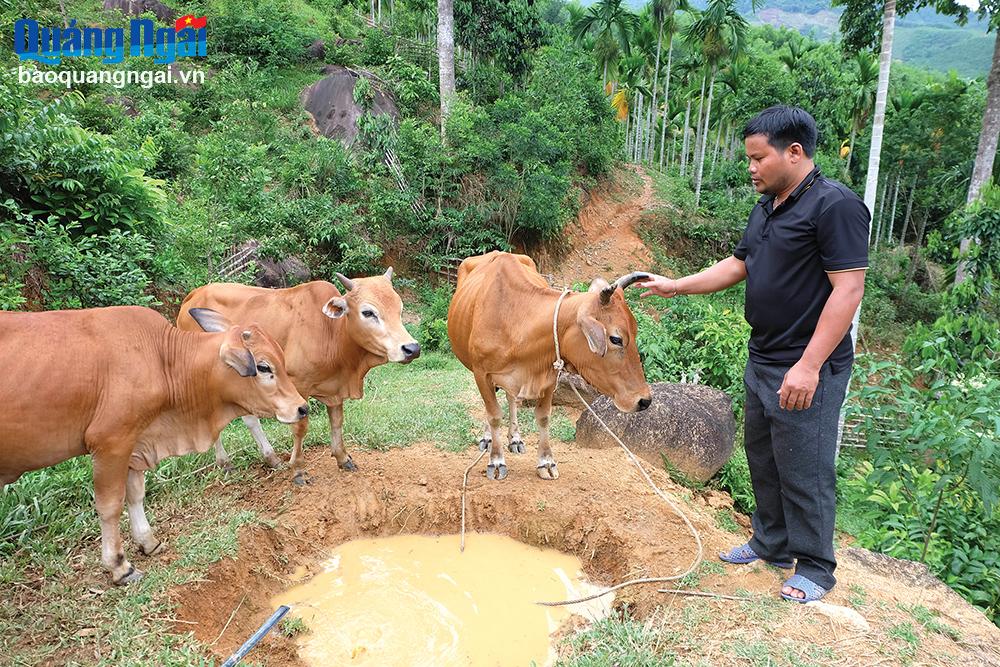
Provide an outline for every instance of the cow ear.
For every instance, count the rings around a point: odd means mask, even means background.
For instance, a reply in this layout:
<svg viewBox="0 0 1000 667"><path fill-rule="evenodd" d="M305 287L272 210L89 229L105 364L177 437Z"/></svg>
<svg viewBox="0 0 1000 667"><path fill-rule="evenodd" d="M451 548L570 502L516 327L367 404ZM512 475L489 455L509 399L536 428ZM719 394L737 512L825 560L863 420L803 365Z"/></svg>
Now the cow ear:
<svg viewBox="0 0 1000 667"><path fill-rule="evenodd" d="M232 326L226 318L216 311L205 308L191 308L188 313L205 332L223 332L228 330Z"/></svg>
<svg viewBox="0 0 1000 667"><path fill-rule="evenodd" d="M584 316L577 320L587 340L591 351L601 357L605 356L607 349L607 335L604 326L597 320L590 316Z"/></svg>
<svg viewBox="0 0 1000 667"><path fill-rule="evenodd" d="M244 343L249 337L250 331L241 331L237 328L233 328L220 348L220 359L229 366L235 370L243 377L251 377L257 375L255 359L251 351L245 347Z"/></svg>
<svg viewBox="0 0 1000 667"><path fill-rule="evenodd" d="M608 282L602 278L597 277L593 280L589 288L588 287L588 292L594 293L595 292L599 292L609 286Z"/></svg>
<svg viewBox="0 0 1000 667"><path fill-rule="evenodd" d="M346 300L342 297L332 297L323 307L323 313L328 317L332 319L337 319L342 317L350 311Z"/></svg>

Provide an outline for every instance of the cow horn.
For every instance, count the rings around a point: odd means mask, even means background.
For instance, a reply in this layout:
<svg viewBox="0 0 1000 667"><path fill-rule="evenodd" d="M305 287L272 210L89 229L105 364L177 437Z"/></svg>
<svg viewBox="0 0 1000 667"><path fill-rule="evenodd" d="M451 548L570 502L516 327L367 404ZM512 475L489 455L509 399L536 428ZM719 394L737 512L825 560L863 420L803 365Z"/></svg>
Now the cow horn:
<svg viewBox="0 0 1000 667"><path fill-rule="evenodd" d="M620 277L601 291L600 296L600 301L602 305L607 305L610 301L611 297L616 289L620 288L624 290L635 282L649 279L649 274L641 272L633 272Z"/></svg>
<svg viewBox="0 0 1000 667"><path fill-rule="evenodd" d="M391 265L386 271L384 275L385 278L391 282L393 277L393 268Z"/></svg>
<svg viewBox="0 0 1000 667"><path fill-rule="evenodd" d="M342 274L338 272L339 273L335 273L336 276L344 286L346 291L350 291L354 289L355 285L353 281Z"/></svg>

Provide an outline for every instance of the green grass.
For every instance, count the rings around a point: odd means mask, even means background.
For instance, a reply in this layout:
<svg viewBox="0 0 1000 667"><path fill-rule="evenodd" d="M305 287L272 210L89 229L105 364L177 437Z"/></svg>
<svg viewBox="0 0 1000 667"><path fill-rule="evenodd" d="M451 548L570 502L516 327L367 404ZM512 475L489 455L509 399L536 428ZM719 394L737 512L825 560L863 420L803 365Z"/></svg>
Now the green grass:
<svg viewBox="0 0 1000 667"><path fill-rule="evenodd" d="M720 509L715 514L716 523L719 528L729 533L738 534L742 533L742 528L735 520L731 511L726 509Z"/></svg>
<svg viewBox="0 0 1000 667"><path fill-rule="evenodd" d="M629 618L627 614L621 618L609 618L598 621L588 630L571 636L567 641L573 652L573 656L558 663L559 667L605 667L612 664L621 667L668 667L676 664L676 657L664 648L665 637L656 631L648 624Z"/></svg>

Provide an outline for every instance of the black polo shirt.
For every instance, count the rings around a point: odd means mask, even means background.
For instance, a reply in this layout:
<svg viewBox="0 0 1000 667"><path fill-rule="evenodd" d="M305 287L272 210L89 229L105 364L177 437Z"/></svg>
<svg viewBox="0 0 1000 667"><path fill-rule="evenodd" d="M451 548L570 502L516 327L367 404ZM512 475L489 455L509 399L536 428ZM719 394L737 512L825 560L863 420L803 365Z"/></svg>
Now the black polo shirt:
<svg viewBox="0 0 1000 667"><path fill-rule="evenodd" d="M751 212L746 230L732 255L745 262L747 274L746 285L745 317L752 329L749 345L750 358L757 363L792 365L799 360L814 333L821 313L832 291L828 273L867 268L870 215L863 201L844 184L825 178L816 167L777 209L773 209L774 195L763 195ZM849 330L828 359L835 373L844 369L854 360Z"/></svg>

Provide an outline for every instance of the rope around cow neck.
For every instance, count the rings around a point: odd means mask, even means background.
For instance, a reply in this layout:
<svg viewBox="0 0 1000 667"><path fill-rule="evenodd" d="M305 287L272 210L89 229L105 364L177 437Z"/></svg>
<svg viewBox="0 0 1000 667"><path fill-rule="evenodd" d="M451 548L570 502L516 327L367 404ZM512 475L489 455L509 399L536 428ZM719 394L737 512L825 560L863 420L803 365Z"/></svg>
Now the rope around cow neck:
<svg viewBox="0 0 1000 667"><path fill-rule="evenodd" d="M669 582L681 579L695 570L703 560L703 546L700 534L682 510L656 485L638 459L621 440L596 413L571 382L570 386L580 401L603 428L627 454L629 458L658 496L668 504L671 508L683 521L693 536L697 546L697 555L690 567L681 574L665 577L640 578L626 581L594 594L581 598L556 602L537 602L543 606L562 606L590 601L622 588L636 584ZM552 367L557 371L556 384L557 388L565 365L560 353L557 325L560 305L570 290L565 290L557 301L553 318L553 331L556 359Z"/></svg>

